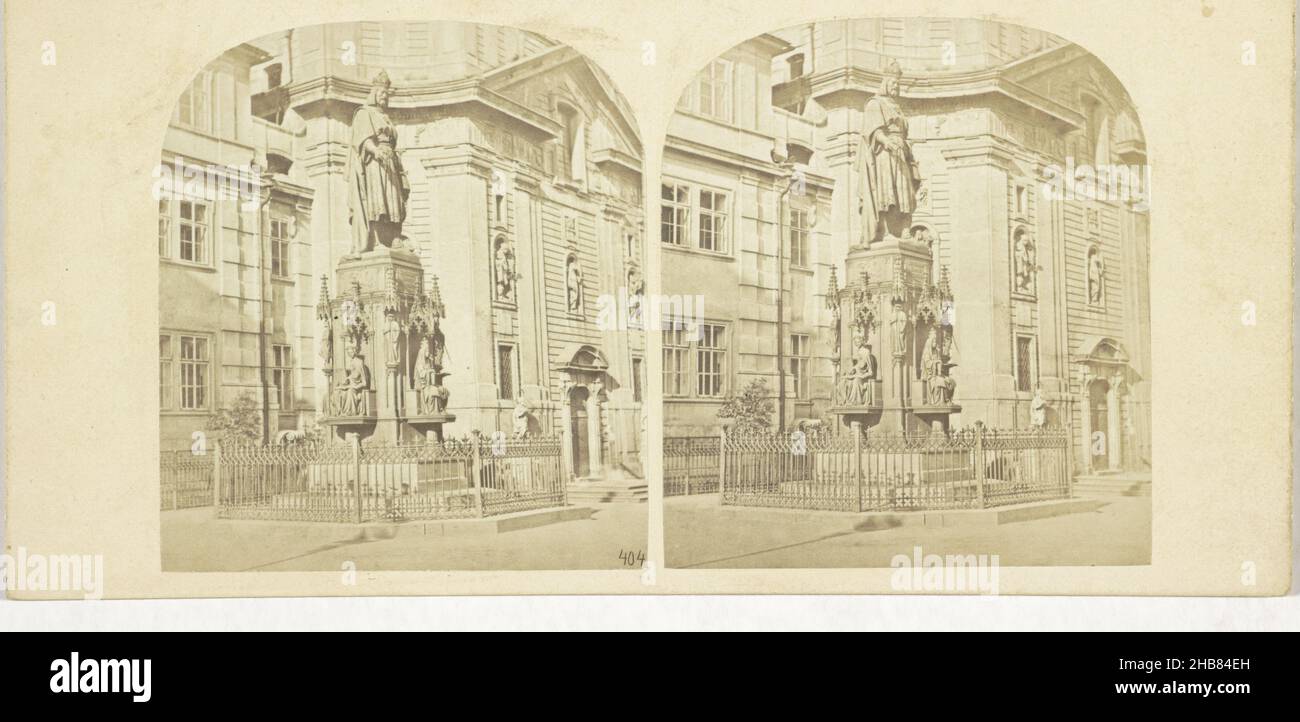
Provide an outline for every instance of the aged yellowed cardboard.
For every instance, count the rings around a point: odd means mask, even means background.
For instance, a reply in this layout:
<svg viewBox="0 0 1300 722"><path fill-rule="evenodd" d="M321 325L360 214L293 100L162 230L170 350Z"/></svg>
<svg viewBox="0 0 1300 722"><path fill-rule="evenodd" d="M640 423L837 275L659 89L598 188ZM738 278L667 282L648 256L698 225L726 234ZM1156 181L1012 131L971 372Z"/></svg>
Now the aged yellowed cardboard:
<svg viewBox="0 0 1300 722"><path fill-rule="evenodd" d="M1287 2L922 2L906 9L882 2L685 3L251 2L6 4L6 594L13 598L490 594L909 593L1278 595L1290 588L1294 35ZM1048 343L1046 332L1016 346L1016 329L1034 326L1055 282L1084 300L1077 313L1062 302L1061 378L1044 405L1077 421L1060 448L1100 471L1126 471L1136 452L1110 440L1140 438L1151 498L1118 523L1143 547L1071 549L1071 529L1106 511L1073 509L1057 527L1007 519L990 538L950 531L960 514L863 507L860 485L853 512L722 505L715 495L665 498L665 437L714 433L691 427L716 390L707 372L712 346L687 342L692 393L678 393L663 330L617 327L594 344L562 334L597 322L602 293L639 289L646 299L704 293L700 323L725 331L729 395L774 352L740 342L745 310L714 305L707 283L761 290L790 264L764 262L761 241L790 230L772 221L780 189L753 180L810 149L807 239L833 249L786 302L823 308L807 343L822 343L866 302L833 308L822 300L853 287L843 259L868 226L900 220L859 210L864 195L844 190L851 164L831 163L837 131L872 134L898 115L808 92L823 111L751 103L797 91L804 64L826 63L835 46L901 47L902 109L919 170L903 226L920 269L962 260L942 245L976 235L971 202L998 217L1007 255L982 278L1010 289L1002 312L962 308L982 287L954 268L956 341L975 319L1009 319L1003 362ZM212 507L160 512L159 454L189 436L181 421L227 404L226 387L257 386L258 356L269 380L291 378L330 423L334 456L295 468L303 486L257 498L254 518L216 520ZM1017 172L1006 171L1012 208L970 198L978 184L955 168L1012 167L1062 137L1061 155L1098 155L1092 117L1027 78L980 90L980 69L1030 62L1055 47L1095 59L1098 105L1121 108L1141 129L1106 126L1113 153L1143 168L1142 259L1109 255L1104 237L1132 238L1128 211L1092 216L1064 204L1057 221L1015 208ZM202 155L233 167L252 158L293 163L262 207L222 216L216 237L199 239L194 205L158 205L159 164ZM1006 375L1022 405L1002 409L959 374L978 362L974 341L951 358L940 334L905 354L930 415L955 404L994 427L1037 427L1034 384ZM846 345L835 370L808 368L835 407L870 411L885 392L891 334L921 333L911 299L897 327L885 293L871 359ZM1077 398L1117 349L1079 318L1101 318L1122 299L1149 305L1142 378L1114 376L1096 397ZM971 95L997 94L999 129L1023 142L987 141L993 127L914 109L943 94L945 33ZM349 213L388 201L403 209L407 251L347 269L393 235L352 235ZM926 555L993 553L994 585L926 584ZM587 513L505 507L506 481L525 478ZM403 457L395 442L444 430L450 439L472 427L484 436L453 452ZM983 495L1043 469L1017 460L976 466ZM277 117L270 64L290 75L319 82ZM415 94L460 72L481 94L444 103ZM427 469L456 466L478 483L477 494L448 496ZM709 172L746 165L770 146L768 163L732 191ZM276 416L280 461L293 455L304 414ZM333 516L315 522L276 513L316 494ZM356 467L374 479L340 494L325 469ZM680 205L694 256L682 255L664 201ZM894 73L881 52L844 92ZM353 137L355 108L373 108L374 144ZM207 335L176 319L191 311L224 319ZM345 179L371 160L380 168L353 198ZM490 26L519 28L560 43L540 48ZM1107 392L1120 384L1142 389L1137 412ZM423 53L439 59L421 79L400 58ZM972 58L1020 42L1041 44L1017 57ZM408 497L452 513L412 521ZM449 360L438 358L427 320L439 317ZM736 245L726 245L700 222L723 217ZM254 468L262 458L226 450L226 468ZM256 259L244 250L254 237L284 246ZM242 81L202 73L216 61L242 70ZM699 253L736 253L722 276ZM387 124L395 126L402 174L389 162ZM1016 39L970 35L968 18ZM870 537L873 523L920 530ZM430 311L435 272L447 314ZM370 437L391 420L392 449ZM468 52L488 69L456 71ZM894 141L877 140L887 157L905 157ZM862 261L881 280L894 265ZM480 341L482 324L512 332ZM212 287L213 308L188 306ZM1051 370L1025 364L1040 386ZM957 388L941 392L951 361ZM901 165L872 177L907 178ZM351 22L350 36L320 29ZM889 246L886 230L863 245ZM769 75L741 73L751 59Z"/></svg>

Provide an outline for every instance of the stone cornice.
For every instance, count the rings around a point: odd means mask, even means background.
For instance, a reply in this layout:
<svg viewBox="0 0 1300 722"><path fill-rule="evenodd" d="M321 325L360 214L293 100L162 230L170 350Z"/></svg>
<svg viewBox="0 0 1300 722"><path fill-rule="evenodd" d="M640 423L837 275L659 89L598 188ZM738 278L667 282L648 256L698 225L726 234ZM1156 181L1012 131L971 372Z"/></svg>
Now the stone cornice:
<svg viewBox="0 0 1300 722"><path fill-rule="evenodd" d="M276 195L283 195L288 196L296 202L306 201L307 207L310 207L314 194L314 189L294 183L282 176L270 176L270 183L266 186L274 199Z"/></svg>
<svg viewBox="0 0 1300 722"><path fill-rule="evenodd" d="M1042 116L1057 125L1060 133L1083 128L1087 120L1083 114L1032 90L1010 77L1005 66L965 72L911 76L905 76L901 96L905 100L930 100L995 95ZM817 98L846 91L862 95L862 103L869 96L876 94L884 77L881 71L852 67L838 67L809 77L809 86L812 97Z"/></svg>
<svg viewBox="0 0 1300 722"><path fill-rule="evenodd" d="M1008 171L1012 170L1018 159L1015 145L998 137L990 136L984 136L974 139L965 139L954 144L944 145L940 150L950 169L986 165L998 167Z"/></svg>
<svg viewBox="0 0 1300 722"><path fill-rule="evenodd" d="M760 160L741 154L688 140L677 136L669 135L666 140L665 149L702 158L741 169L749 170L775 178L784 177L787 173L773 162ZM830 177L804 170L805 184L832 188L834 181Z"/></svg>
<svg viewBox="0 0 1300 722"><path fill-rule="evenodd" d="M466 172L486 180L490 180L493 166L494 155L486 150L466 143L453 146L437 148L419 155L418 160L431 176L443 176Z"/></svg>
<svg viewBox="0 0 1300 722"><path fill-rule="evenodd" d="M622 169L639 176L642 170L640 160L615 148L606 148L592 152L592 161L603 168L607 166Z"/></svg>
<svg viewBox="0 0 1300 722"><path fill-rule="evenodd" d="M396 112L440 109L458 105L474 106L490 115L506 119L522 126L530 134L546 140L560 137L562 130L561 124L485 86L481 78L466 78L447 82L411 84L397 88L390 102L390 110ZM331 76L318 76L286 87L289 106L296 108L313 103L333 101L353 106L364 104L370 89L368 83Z"/></svg>

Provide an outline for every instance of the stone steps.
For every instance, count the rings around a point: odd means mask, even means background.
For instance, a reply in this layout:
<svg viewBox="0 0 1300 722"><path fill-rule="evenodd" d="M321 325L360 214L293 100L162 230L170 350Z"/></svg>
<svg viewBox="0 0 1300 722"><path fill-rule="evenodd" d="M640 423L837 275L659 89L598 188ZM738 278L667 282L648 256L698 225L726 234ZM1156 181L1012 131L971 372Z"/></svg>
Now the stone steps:
<svg viewBox="0 0 1300 722"><path fill-rule="evenodd" d="M1074 495L1079 498L1151 497L1150 476L1143 474L1118 474L1110 475L1103 474L1076 477L1074 484Z"/></svg>
<svg viewBox="0 0 1300 722"><path fill-rule="evenodd" d="M648 484L638 479L614 480L603 479L590 481L574 481L567 484L567 496L569 504L600 503L646 503L649 498Z"/></svg>

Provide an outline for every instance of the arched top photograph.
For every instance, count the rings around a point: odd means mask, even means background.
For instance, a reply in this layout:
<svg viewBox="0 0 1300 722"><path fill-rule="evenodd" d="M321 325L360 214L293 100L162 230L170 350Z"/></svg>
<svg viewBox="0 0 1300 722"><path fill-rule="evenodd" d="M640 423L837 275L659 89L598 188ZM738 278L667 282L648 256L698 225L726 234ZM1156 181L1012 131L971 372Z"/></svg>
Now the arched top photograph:
<svg viewBox="0 0 1300 722"><path fill-rule="evenodd" d="M645 334L627 321L610 331L596 312L600 298L622 296L630 278L643 266L642 141L629 104L602 69L576 49L524 28L460 22L362 21L283 29L232 47L202 68L182 92L163 138L155 186L158 205L161 447L164 453L164 513L210 504L220 519L330 522L429 521L486 529L507 513L536 526L591 519L583 500L621 502L596 525L631 548L643 546L646 532L641 399L616 390L644 387ZM199 469L183 455L198 433L227 451L221 462L239 480L213 489L211 465ZM570 563L566 550L545 543L530 553L507 552L519 569L558 568ZM180 554L170 568L196 572L214 559ZM577 406L570 388L576 375L591 386L590 398ZM361 480L336 474L341 458L352 458ZM202 493L179 486L187 475L209 481ZM292 471L273 480L259 460ZM466 562L490 566L496 552Z"/></svg>
<svg viewBox="0 0 1300 722"><path fill-rule="evenodd" d="M664 335L664 436L685 449L721 434L727 460L718 505L737 508L706 520L696 505L668 503L665 514L671 565L741 553L724 542L753 506L848 511L987 509L1024 503L1066 509L1077 491L1103 496L1124 481L1126 513L1149 517L1150 443L1150 292L1146 146L1136 104L1115 74L1087 49L1051 32L988 19L879 17L823 20L777 29L748 39L702 65L679 95L664 144L660 199L661 289L671 295L707 294L710 333L693 338ZM850 482L832 466L808 463L797 450L749 470L742 459L786 448L785 435L804 428L826 429L824 452L858 454L847 466L903 469L915 461L916 495L899 496L898 483L869 472ZM1100 333L1130 349L1116 373L1130 380L1102 399L1077 375L1079 338ZM1054 458L1049 465L1011 454L985 463L972 454L942 473L925 471L926 449L964 449L986 433L1006 444L1040 447ZM1135 526L1130 543L1115 553L1092 552L1064 542L1052 563L1146 564L1150 557L1150 538ZM821 566L822 560L776 554L746 556L746 564ZM787 482L773 475L786 468L802 469ZM675 530L699 545L672 543Z"/></svg>

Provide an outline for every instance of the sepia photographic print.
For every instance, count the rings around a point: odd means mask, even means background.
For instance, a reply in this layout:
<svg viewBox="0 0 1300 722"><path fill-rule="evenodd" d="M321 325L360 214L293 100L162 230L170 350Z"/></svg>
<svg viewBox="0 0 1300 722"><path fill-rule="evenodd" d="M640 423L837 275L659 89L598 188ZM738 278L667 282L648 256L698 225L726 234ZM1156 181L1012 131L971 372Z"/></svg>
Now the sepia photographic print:
<svg viewBox="0 0 1300 722"><path fill-rule="evenodd" d="M1144 565L1151 556L1151 462L1148 190L1151 180L1138 110L1114 74L1087 50L1051 33L991 20L908 17L842 19L795 26L752 38L712 60L682 93L667 136L661 180L661 283L668 297L701 298L694 316L669 317L662 332L666 561L669 567L804 567L884 566L919 547L927 552L995 555L1008 565Z"/></svg>
<svg viewBox="0 0 1300 722"><path fill-rule="evenodd" d="M350 22L293 28L232 47L199 71L176 104L155 174L158 215L162 568L169 571L338 570L345 562L368 569L564 569L637 567L645 558L647 486L642 468L644 337L639 328L643 273L640 139L627 105L600 69L571 48L526 30L467 22Z"/></svg>
<svg viewBox="0 0 1300 722"><path fill-rule="evenodd" d="M482 3L478 0L169 3L167 13L103 4L11 1L5 5L6 95L4 550L0 550L0 593L16 599L368 596L628 596L647 607L618 621L652 626L659 611L727 603L721 595L788 595L870 595L873 611L932 602L911 595L1283 595L1291 587L1295 41L1286 2L958 0L904 7L879 0ZM733 621L712 606L691 618Z"/></svg>

